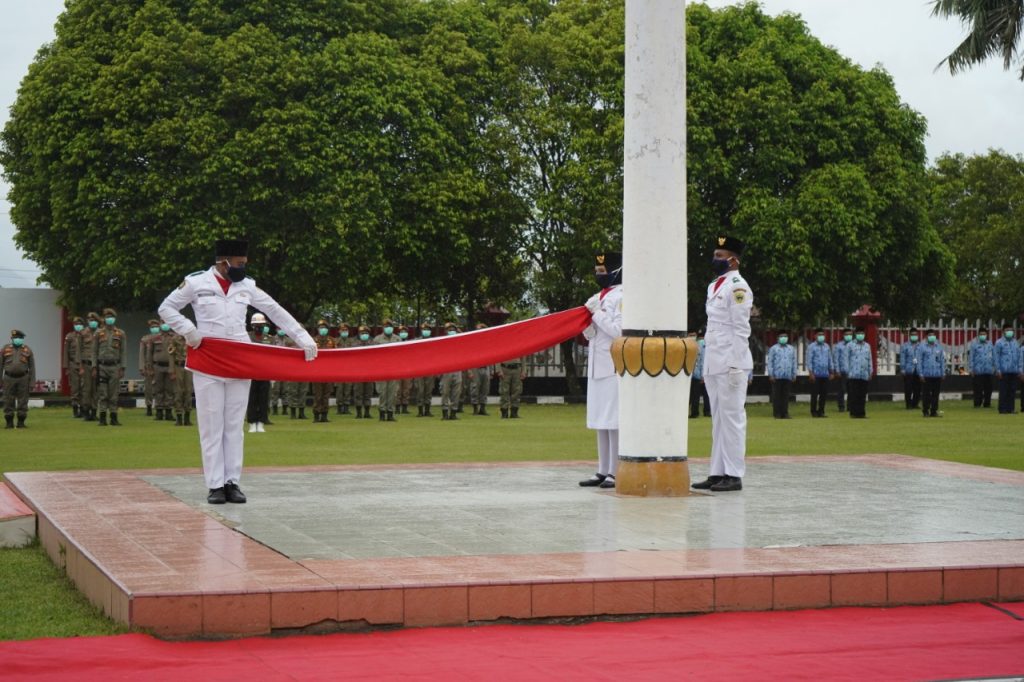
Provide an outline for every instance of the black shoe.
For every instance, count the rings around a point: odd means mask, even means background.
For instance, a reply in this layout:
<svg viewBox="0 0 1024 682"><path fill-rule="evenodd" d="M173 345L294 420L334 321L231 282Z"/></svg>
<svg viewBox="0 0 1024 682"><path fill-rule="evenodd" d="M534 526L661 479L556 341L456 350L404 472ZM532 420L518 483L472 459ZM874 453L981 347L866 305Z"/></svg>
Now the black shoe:
<svg viewBox="0 0 1024 682"><path fill-rule="evenodd" d="M6 429L15 429L14 422L14 415L5 415Z"/></svg>
<svg viewBox="0 0 1024 682"><path fill-rule="evenodd" d="M691 488L702 490L710 489L722 481L726 477L714 475L716 476L709 476L706 480L691 485Z"/></svg>
<svg viewBox="0 0 1024 682"><path fill-rule="evenodd" d="M149 404L146 408L146 416L153 416L153 407Z"/></svg>
<svg viewBox="0 0 1024 682"><path fill-rule="evenodd" d="M299 411L298 419L303 419L301 420L307 419L307 418L305 414L305 408L300 406Z"/></svg>
<svg viewBox="0 0 1024 682"><path fill-rule="evenodd" d="M710 487L710 491L717 492L738 491L742 490L742 485L741 478L730 476L723 476L722 480Z"/></svg>
<svg viewBox="0 0 1024 682"><path fill-rule="evenodd" d="M615 482L615 478L613 475L609 475L602 481L598 487L601 489L614 489L616 486Z"/></svg>
<svg viewBox="0 0 1024 682"><path fill-rule="evenodd" d="M486 410L486 406L484 405L480 405L480 410L479 408L478 416L489 416L489 414Z"/></svg>
<svg viewBox="0 0 1024 682"><path fill-rule="evenodd" d="M120 426L121 424L118 420L117 412L112 412L110 418L110 425L116 426Z"/></svg>
<svg viewBox="0 0 1024 682"><path fill-rule="evenodd" d="M596 473L589 478L581 481L580 481L578 486L585 487L598 487L608 478L605 474Z"/></svg>
<svg viewBox="0 0 1024 682"><path fill-rule="evenodd" d="M503 419L507 419L508 417L508 408L500 408L501 418Z"/></svg>
<svg viewBox="0 0 1024 682"><path fill-rule="evenodd" d="M107 412L100 412L99 417L98 426L107 426Z"/></svg>
<svg viewBox="0 0 1024 682"><path fill-rule="evenodd" d="M387 411L386 421L390 422L394 422L397 421L394 415L394 411Z"/></svg>
<svg viewBox="0 0 1024 682"><path fill-rule="evenodd" d="M695 419L699 417L699 415L697 414L690 414L689 417L689 419Z"/></svg>
<svg viewBox="0 0 1024 682"><path fill-rule="evenodd" d="M224 486L216 489L210 489L208 494L207 501L210 504L226 504L226 495Z"/></svg>
<svg viewBox="0 0 1024 682"><path fill-rule="evenodd" d="M25 423L26 419L26 415L19 415L17 418L17 428L22 429L27 428Z"/></svg>
<svg viewBox="0 0 1024 682"><path fill-rule="evenodd" d="M517 407L511 407L510 412L510 418L514 419L518 419L519 417L519 408Z"/></svg>
<svg viewBox="0 0 1024 682"><path fill-rule="evenodd" d="M240 489L237 483L229 483L231 482L225 484L223 489L227 502L238 504L246 503L247 499Z"/></svg>

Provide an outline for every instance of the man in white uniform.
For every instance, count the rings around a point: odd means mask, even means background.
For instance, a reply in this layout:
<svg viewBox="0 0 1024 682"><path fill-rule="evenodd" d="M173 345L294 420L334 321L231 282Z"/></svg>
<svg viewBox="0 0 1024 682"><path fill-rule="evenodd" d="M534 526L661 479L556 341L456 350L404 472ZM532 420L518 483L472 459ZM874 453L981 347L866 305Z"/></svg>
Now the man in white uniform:
<svg viewBox="0 0 1024 682"><path fill-rule="evenodd" d="M745 245L740 240L726 236L718 236L712 264L717 276L708 287L706 303L707 321L704 352L704 379L710 401L712 421L712 447L709 477L705 481L693 484L693 488L721 492L742 490L742 478L745 473L746 417L744 406L748 382L747 377L753 366L749 345L750 325L749 320L753 302L753 295L748 284L739 273L739 258Z"/></svg>
<svg viewBox="0 0 1024 682"><path fill-rule="evenodd" d="M595 256L595 276L601 291L595 294L587 301L586 306L592 315L591 325L583 332L589 343L587 378L587 427L597 431L597 439L599 462L598 471L591 477L579 482L579 486L595 486L606 489L615 487L615 476L618 466L619 432L619 378L615 371L611 355L611 343L621 335L622 319L622 256L618 253L603 253Z"/></svg>
<svg viewBox="0 0 1024 682"><path fill-rule="evenodd" d="M256 286L253 279L245 277L248 244L241 240L219 240L216 244L215 265L207 270L190 274L159 306L159 316L184 338L189 347L198 349L204 337L217 337L246 343L250 342L246 329L246 314L250 305L265 313L279 329L283 329L304 351L307 362L317 356L316 344L305 329L271 297ZM247 499L239 487L243 458L243 422L246 412L250 381L245 379L225 379L194 372L194 385L205 481L209 490L207 501L212 504L244 503ZM196 319L195 325L179 311L191 303Z"/></svg>

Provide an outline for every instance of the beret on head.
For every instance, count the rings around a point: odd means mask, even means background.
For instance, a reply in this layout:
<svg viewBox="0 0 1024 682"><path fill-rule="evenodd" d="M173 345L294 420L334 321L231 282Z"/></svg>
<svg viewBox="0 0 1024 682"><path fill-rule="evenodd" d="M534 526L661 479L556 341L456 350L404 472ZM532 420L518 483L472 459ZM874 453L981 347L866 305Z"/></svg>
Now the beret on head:
<svg viewBox="0 0 1024 682"><path fill-rule="evenodd" d="M116 310L112 308L104 308L102 312L104 316L116 317L117 315Z"/></svg>
<svg viewBox="0 0 1024 682"><path fill-rule="evenodd" d="M12 338L24 338L26 334L22 331L17 329L12 329L10 334Z"/></svg>
<svg viewBox="0 0 1024 682"><path fill-rule="evenodd" d="M150 326L158 326L161 324L159 320L155 319L151 319L146 323Z"/></svg>

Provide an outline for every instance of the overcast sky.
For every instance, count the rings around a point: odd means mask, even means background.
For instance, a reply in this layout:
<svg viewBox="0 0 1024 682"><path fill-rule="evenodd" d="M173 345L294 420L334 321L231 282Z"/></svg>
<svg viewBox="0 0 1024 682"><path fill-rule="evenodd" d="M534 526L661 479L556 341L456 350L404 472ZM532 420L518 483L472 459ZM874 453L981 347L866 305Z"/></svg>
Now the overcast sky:
<svg viewBox="0 0 1024 682"><path fill-rule="evenodd" d="M947 152L984 155L991 147L1013 154L1024 154L1024 137L1020 133L1020 122L1024 120L1024 85L1015 76L1015 71L1004 71L998 59L952 78L946 70L935 70L935 66L964 37L964 30L957 20L942 20L930 17L931 3L926 0L761 0L762 9L773 16L787 11L801 15L814 36L864 68L883 66L892 76L902 100L927 118L929 134L926 143L930 161ZM63 0L4 0L4 20L0 25L0 127L6 122L20 82L39 47L53 39L55 18L63 11ZM33 286L39 271L34 264L22 259L14 244L6 195L9 187L0 181L0 287ZM734 0L706 0L706 4L716 8L736 4Z"/></svg>

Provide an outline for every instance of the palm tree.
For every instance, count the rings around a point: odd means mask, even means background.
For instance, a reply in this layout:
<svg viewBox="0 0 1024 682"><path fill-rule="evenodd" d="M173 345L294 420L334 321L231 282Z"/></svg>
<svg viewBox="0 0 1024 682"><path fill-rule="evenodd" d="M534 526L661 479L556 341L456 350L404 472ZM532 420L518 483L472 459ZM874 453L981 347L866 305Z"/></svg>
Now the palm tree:
<svg viewBox="0 0 1024 682"><path fill-rule="evenodd" d="M959 46L936 67L947 64L953 74L980 63L995 55L1002 56L1005 70L1009 70L1017 51L1017 45L1024 22L1024 0L933 0L932 15L947 18L954 15L958 16L963 24L969 28L969 34ZM1019 78L1024 81L1024 65Z"/></svg>

